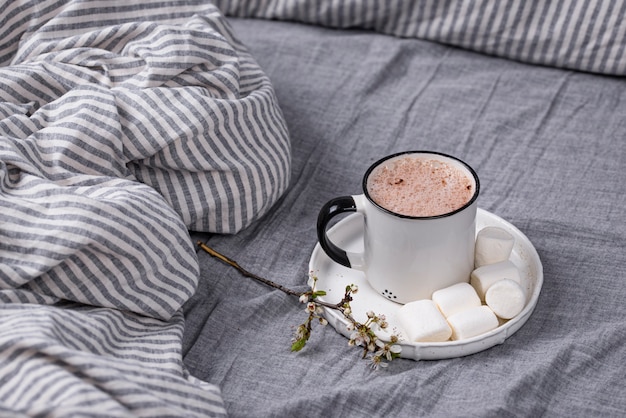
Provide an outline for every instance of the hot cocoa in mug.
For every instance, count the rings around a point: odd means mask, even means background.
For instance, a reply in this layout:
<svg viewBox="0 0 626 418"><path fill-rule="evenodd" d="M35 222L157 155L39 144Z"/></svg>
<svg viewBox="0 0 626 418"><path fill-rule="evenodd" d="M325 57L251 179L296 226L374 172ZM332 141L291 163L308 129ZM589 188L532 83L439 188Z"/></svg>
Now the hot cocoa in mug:
<svg viewBox="0 0 626 418"><path fill-rule="evenodd" d="M317 230L320 246L332 260L347 267L363 271L367 280L375 290L388 299L401 303L430 298L434 291L462 282L468 282L473 268L477 204L479 181L476 172L463 161L445 154L428 151L411 151L392 155L379 160L366 171L362 182L363 194L339 197L331 200L321 209L318 218ZM362 214L364 222L363 241L364 251L359 253L344 251L329 239L326 230L328 223L334 216L346 212L356 212Z"/></svg>
<svg viewBox="0 0 626 418"><path fill-rule="evenodd" d="M452 165L439 159L416 158L415 156L408 155L388 160L381 164L376 166L369 175L366 187L370 197L375 203L388 210L397 214L415 217L422 217L435 216L455 211L469 202L474 193L472 180L464 172Z"/></svg>

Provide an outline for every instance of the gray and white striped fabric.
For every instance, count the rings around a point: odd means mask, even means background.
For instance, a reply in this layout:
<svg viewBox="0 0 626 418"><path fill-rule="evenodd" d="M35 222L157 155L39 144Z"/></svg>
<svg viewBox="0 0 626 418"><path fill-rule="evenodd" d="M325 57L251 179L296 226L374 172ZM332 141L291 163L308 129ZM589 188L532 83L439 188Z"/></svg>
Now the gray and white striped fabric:
<svg viewBox="0 0 626 418"><path fill-rule="evenodd" d="M128 417L132 416L155 417L199 417L226 416L219 388L189 376L182 364L181 342L184 320L179 312L168 322L111 309L68 304L54 307L22 304L3 305L0 314L0 417L32 416L43 417Z"/></svg>
<svg viewBox="0 0 626 418"><path fill-rule="evenodd" d="M483 53L529 63L613 75L626 75L626 53L624 40L626 35L626 0L606 0L594 2L579 0L552 1L548 0L320 0L216 0L215 4L227 15L296 21L339 28L361 28L401 37L413 37L452 45Z"/></svg>
<svg viewBox="0 0 626 418"><path fill-rule="evenodd" d="M180 351L183 325L181 307L195 291L199 270L194 246L187 230L236 233L267 212L289 184L290 147L287 129L269 79L234 35L217 8L202 1L160 2L34 0L8 2L0 12L0 303L0 410L30 415L127 416L210 416L224 413L218 388L192 379L183 368Z"/></svg>

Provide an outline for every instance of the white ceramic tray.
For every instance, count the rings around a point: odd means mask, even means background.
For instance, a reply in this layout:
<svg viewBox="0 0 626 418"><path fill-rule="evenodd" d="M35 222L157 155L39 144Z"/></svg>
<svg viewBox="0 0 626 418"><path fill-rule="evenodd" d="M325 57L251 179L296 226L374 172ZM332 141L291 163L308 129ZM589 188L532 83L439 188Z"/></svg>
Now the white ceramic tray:
<svg viewBox="0 0 626 418"><path fill-rule="evenodd" d="M522 282L527 291L528 299L523 311L514 318L503 323L497 328L484 334L464 340L433 343L415 343L406 341L395 314L401 305L380 296L367 282L363 273L340 265L332 261L324 252L318 243L313 250L309 265L310 272L317 277L317 289L326 291L327 295L319 298L330 303L336 303L340 301L347 285L356 284L359 289L351 303L354 318L360 322L366 322L366 311L373 311L377 314L385 314L390 328L400 335L402 349L400 357L417 360L433 360L458 357L473 354L502 343L526 322L536 306L543 282L543 271L540 259L534 247L525 235L510 223L495 215L482 209L478 209L477 218L477 231L487 226L496 226L505 229L515 237L515 243L510 260L520 269ZM363 217L358 214L352 214L335 224L328 232L330 239L340 247L349 251L362 251ZM325 309L325 317L336 330L348 338L350 334L346 327L348 323L340 312L330 309Z"/></svg>

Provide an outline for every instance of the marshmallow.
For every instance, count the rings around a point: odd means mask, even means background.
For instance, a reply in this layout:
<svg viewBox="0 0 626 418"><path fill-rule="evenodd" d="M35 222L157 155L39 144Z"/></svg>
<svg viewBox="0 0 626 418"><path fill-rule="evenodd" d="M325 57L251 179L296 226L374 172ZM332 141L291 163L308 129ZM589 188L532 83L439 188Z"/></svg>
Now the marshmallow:
<svg viewBox="0 0 626 418"><path fill-rule="evenodd" d="M413 342L443 342L450 338L452 331L446 320L433 301L428 299L424 299L408 303L399 308L396 315L409 340Z"/></svg>
<svg viewBox="0 0 626 418"><path fill-rule="evenodd" d="M524 309L526 299L524 290L519 283L509 279L503 279L493 284L487 291L485 295L485 300L487 304L497 316L503 319L511 319L520 313Z"/></svg>
<svg viewBox="0 0 626 418"><path fill-rule="evenodd" d="M498 319L492 310L488 306L482 305L459 312L453 315L447 319L449 324L452 329L452 340L460 340L470 338L490 331L498 327L499 323Z"/></svg>
<svg viewBox="0 0 626 418"><path fill-rule="evenodd" d="M510 233L503 229L498 227L490 226L482 229L478 232L475 244L475 255L474 259L475 267L491 264L507 260L510 256L514 245L514 238Z"/></svg>
<svg viewBox="0 0 626 418"><path fill-rule="evenodd" d="M432 295L432 299L443 314L447 318L458 312L481 305L481 301L473 287L468 283L463 282L435 291Z"/></svg>
<svg viewBox="0 0 626 418"><path fill-rule="evenodd" d="M473 287L481 300L485 300L485 295L489 288L497 282L503 279L510 279L519 284L521 281L520 272L513 262L508 260L497 263L485 265L474 270L471 274L470 279L470 283Z"/></svg>

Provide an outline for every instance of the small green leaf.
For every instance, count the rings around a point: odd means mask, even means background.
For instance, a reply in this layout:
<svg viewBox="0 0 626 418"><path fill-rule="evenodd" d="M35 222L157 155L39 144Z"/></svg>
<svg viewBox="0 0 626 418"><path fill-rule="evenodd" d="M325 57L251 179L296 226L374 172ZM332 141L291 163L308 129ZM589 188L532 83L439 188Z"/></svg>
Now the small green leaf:
<svg viewBox="0 0 626 418"><path fill-rule="evenodd" d="M317 291L312 294L313 299L314 298L320 296L325 296L327 294L326 291L320 290Z"/></svg>
<svg viewBox="0 0 626 418"><path fill-rule="evenodd" d="M306 341L305 337L294 342L291 347L291 351L296 352L301 350L306 345Z"/></svg>

